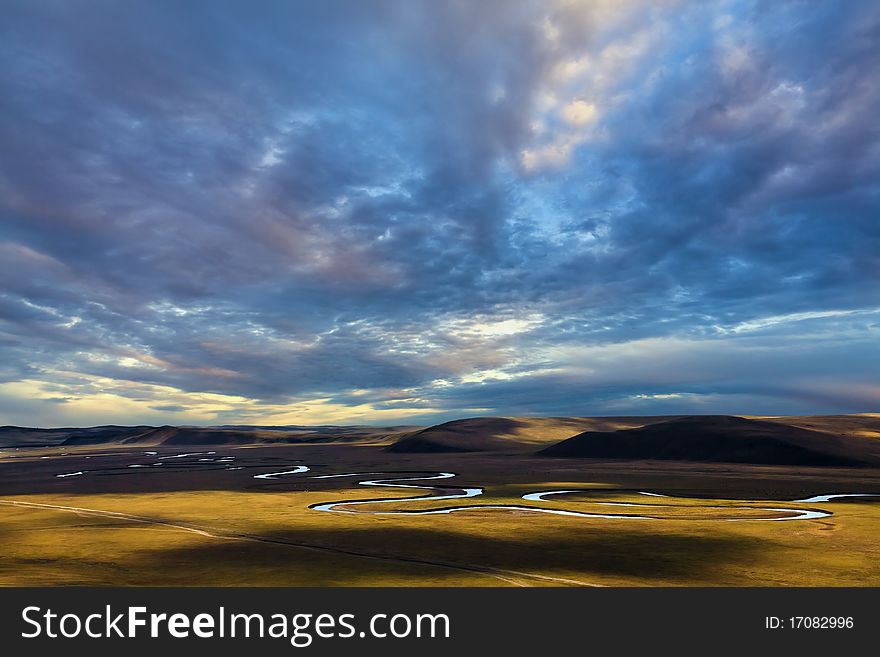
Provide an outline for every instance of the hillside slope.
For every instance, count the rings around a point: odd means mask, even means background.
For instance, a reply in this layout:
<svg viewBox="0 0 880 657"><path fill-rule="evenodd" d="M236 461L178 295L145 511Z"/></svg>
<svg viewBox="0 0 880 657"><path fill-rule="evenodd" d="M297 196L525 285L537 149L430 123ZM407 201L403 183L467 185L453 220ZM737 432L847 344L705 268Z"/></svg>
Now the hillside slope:
<svg viewBox="0 0 880 657"><path fill-rule="evenodd" d="M400 453L531 451L537 448L586 431L610 431L641 426L670 419L666 417L603 417L599 418L571 417L479 417L456 420L423 429L403 438L390 447L388 451Z"/></svg>
<svg viewBox="0 0 880 657"><path fill-rule="evenodd" d="M759 417L753 418L769 421L840 436L847 436L880 439L880 414L863 414L814 416L792 416L770 417Z"/></svg>

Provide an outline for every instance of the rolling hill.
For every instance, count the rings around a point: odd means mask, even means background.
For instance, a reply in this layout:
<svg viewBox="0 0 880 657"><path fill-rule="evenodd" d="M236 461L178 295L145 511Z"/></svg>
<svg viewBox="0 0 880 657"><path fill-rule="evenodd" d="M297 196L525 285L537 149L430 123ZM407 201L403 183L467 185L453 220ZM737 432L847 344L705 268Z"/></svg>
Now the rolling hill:
<svg viewBox="0 0 880 657"><path fill-rule="evenodd" d="M391 452L408 453L532 451L538 447L559 441L585 431L609 431L636 427L669 419L669 417L605 417L597 418L575 417L478 417L455 420L423 429L404 437L387 449Z"/></svg>
<svg viewBox="0 0 880 657"><path fill-rule="evenodd" d="M555 457L640 460L671 460L813 466L880 466L880 441L869 437L836 435L827 431L816 431L775 421L760 420L731 416L687 416L641 427L614 431L588 431L541 450L540 454Z"/></svg>

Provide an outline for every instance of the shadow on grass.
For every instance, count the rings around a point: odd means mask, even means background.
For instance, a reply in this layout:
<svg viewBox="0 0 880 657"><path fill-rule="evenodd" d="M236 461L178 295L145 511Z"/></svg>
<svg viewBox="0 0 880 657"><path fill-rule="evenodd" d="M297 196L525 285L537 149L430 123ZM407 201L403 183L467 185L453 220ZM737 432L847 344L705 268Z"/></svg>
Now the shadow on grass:
<svg viewBox="0 0 880 657"><path fill-rule="evenodd" d="M261 542L239 542L194 548L164 550L156 554L156 566L198 560L224 570L239 568L243 580L258 559L261 571L265 566L266 543L291 548L272 552L281 572L288 561L297 558L297 546L313 546L341 558L365 556L375 563L429 566L477 571L482 568L522 571L536 574L581 573L587 581L592 574L634 579L633 583L675 582L696 584L714 582L718 567L753 563L765 543L756 539L724 535L655 534L648 530L575 530L541 537L533 536L468 535L424 528L388 528L372 529L321 529L261 535ZM331 581L314 580L315 586L339 584L338 578Z"/></svg>

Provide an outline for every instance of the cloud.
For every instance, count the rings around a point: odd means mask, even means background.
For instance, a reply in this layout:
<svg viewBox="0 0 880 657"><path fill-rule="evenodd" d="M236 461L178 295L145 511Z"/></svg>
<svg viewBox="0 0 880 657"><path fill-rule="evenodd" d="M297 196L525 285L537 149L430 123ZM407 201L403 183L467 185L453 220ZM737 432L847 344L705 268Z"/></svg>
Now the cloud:
<svg viewBox="0 0 880 657"><path fill-rule="evenodd" d="M489 412L631 412L661 408L869 409L877 397L860 368L872 359L880 276L878 79L880 11L867 4L612 2L523 2L474 3L334 2L306 6L278 2L252 9L233 2L68 5L62 2L9 2L0 37L0 374L7 398L0 417L33 424L160 419L169 412L195 423L304 414L343 420ZM786 384L770 358L740 354L744 336L799 367L798 384ZM571 363L586 352L597 362L591 369ZM225 400L192 404L200 394ZM719 354L736 354L713 370ZM636 351L645 368L629 363Z"/></svg>

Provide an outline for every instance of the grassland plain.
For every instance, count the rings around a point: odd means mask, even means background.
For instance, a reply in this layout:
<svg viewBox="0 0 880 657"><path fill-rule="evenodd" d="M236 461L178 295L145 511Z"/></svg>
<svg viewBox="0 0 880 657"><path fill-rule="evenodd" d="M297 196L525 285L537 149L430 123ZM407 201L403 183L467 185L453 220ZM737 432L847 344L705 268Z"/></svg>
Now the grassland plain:
<svg viewBox="0 0 880 657"><path fill-rule="evenodd" d="M6 585L467 586L703 586L859 586L880 584L880 502L867 498L845 498L807 505L790 501L825 493L880 493L880 471L874 468L806 468L665 462L611 462L543 458L513 454L390 454L375 446L309 445L288 447L218 447L178 458L181 449L114 448L8 452L0 462L0 584ZM400 482L409 485L484 488L479 498L342 507L359 513L324 513L309 507L332 501L374 499L378 490L357 484L365 477L317 478L327 474L364 473L411 477L438 470L458 475L444 482L418 481ZM550 503L523 501L523 494L553 490L585 490L553 500L551 508L592 513L644 513L647 490L671 496L646 502L655 520L558 516L523 510L477 508L438 515L374 515L368 511L408 511L445 508L454 504L546 507ZM757 507L783 509L808 508L831 512L828 517L780 522L755 520ZM378 492L384 499L431 495L431 491L386 487ZM255 479L257 474L292 472L275 478ZM294 472L306 463L308 472Z"/></svg>

